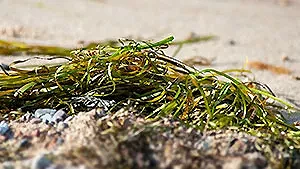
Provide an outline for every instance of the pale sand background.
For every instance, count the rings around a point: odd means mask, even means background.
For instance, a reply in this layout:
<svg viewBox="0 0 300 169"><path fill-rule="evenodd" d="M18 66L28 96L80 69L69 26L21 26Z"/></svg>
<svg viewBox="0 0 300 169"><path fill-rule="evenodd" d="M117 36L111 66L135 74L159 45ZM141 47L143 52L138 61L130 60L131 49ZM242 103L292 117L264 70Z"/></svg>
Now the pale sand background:
<svg viewBox="0 0 300 169"><path fill-rule="evenodd" d="M216 58L212 67L222 70L229 68L243 68L247 57L249 61L259 61L287 67L293 71L293 75L300 76L300 1L291 0L287 6L280 5L278 1L274 0L162 0L55 0L0 0L0 39L24 41L36 44L59 45L69 47L80 47L77 42L81 40L90 41L113 39L131 36L157 40L173 34L177 39L184 39L192 32L202 35L212 34L218 36L218 40L186 46L178 53L178 58L182 59L195 56L203 56L209 58ZM282 97L295 100L295 103L300 104L300 82L293 79L288 75L278 75L265 71L254 71L254 75L257 81L268 84L276 94ZM0 57L0 62L7 63L21 56ZM292 60L287 62L282 61L283 54L287 56ZM233 46L228 43L232 40L237 43ZM170 55L174 49L170 49Z"/></svg>

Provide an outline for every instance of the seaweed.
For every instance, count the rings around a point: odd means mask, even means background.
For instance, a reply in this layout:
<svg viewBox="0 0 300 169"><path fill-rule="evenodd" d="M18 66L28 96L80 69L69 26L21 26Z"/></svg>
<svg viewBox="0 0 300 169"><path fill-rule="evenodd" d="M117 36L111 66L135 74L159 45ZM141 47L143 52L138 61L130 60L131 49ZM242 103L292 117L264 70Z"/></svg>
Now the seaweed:
<svg viewBox="0 0 300 169"><path fill-rule="evenodd" d="M37 45L33 45L25 43L26 42L10 41L0 40L0 55L18 55L22 54L31 55L44 55L57 56L55 55L63 56L67 56L69 55L71 51L75 50L77 49L55 46ZM183 46L181 45L188 44L202 42L212 40L217 38L214 35L202 36L193 35L193 36L186 38L188 39L178 41L174 41L171 45L178 45ZM89 42L88 44L84 45L83 49L90 49L95 48L98 46L117 46L119 45L121 41L119 40L103 40L105 41L95 42ZM83 41L79 42L82 43Z"/></svg>
<svg viewBox="0 0 300 169"><path fill-rule="evenodd" d="M258 137L266 144L275 140L283 146L283 150L291 154L300 147L300 130L293 124L288 124L280 112L292 113L300 110L291 104L275 96L269 88L256 82L244 82L228 73L211 69L203 69L199 70L165 54L163 50L173 43L173 36L154 43L147 41L121 40L121 45L113 46L98 46L94 49L81 49L72 51L70 55L63 57L68 61L60 65L53 65L49 66L41 65L30 70L17 68L16 65L27 60L14 62L8 66L10 70L0 74L0 112L3 119L10 120L19 117L22 113L10 112L18 108L33 109L44 107L52 107L56 108L67 107L72 114L78 112L71 98L76 97L92 97L116 101L117 103L110 109L110 113L115 112L122 107L132 107L149 118L158 118L164 116L171 115L188 125L203 131L231 128L249 133ZM257 147L269 153L267 147ZM248 71L242 70L232 70L239 73ZM50 59L62 58L57 56Z"/></svg>

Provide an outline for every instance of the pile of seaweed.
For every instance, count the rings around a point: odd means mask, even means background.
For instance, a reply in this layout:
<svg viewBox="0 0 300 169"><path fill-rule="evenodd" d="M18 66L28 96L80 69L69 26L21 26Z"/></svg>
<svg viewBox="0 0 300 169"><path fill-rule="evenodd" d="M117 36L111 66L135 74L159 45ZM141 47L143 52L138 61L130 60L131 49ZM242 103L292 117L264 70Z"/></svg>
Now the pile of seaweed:
<svg viewBox="0 0 300 169"><path fill-rule="evenodd" d="M261 138L265 141L275 140L283 146L283 150L293 153L295 149L300 149L300 130L293 124L287 124L281 112L291 113L298 110L290 104L274 96L272 92L265 86L256 82L245 82L224 72L211 69L203 69L199 70L165 54L163 50L172 44L173 36L154 43L145 41L139 42L132 40L121 40L121 46L98 46L93 49L73 50L69 56L64 57L68 62L58 65L41 65L30 70L18 68L15 66L28 60L14 62L6 68L2 67L3 71L0 75L0 112L3 119L10 120L18 118L22 113L14 110L21 108L25 110L31 110L43 107L60 108L68 108L70 113L78 112L71 98L78 97L91 97L117 101L115 105L110 109L111 114L121 107L133 108L148 118L154 118L169 115L179 119L186 124L203 131L215 129L230 128L247 132ZM63 58L54 56L47 59Z"/></svg>

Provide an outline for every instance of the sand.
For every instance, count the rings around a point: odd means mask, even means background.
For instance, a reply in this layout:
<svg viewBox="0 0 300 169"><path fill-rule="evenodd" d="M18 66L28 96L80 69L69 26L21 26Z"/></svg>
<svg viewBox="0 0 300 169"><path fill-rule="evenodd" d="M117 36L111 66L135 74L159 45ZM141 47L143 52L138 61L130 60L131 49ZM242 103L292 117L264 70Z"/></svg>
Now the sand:
<svg viewBox="0 0 300 169"><path fill-rule="evenodd" d="M212 66L200 66L199 69L211 67L220 70L235 68L248 68L246 65L247 61L258 61L290 69L292 73L280 75L266 70L254 70L250 76L259 82L267 84L277 96L300 105L300 92L299 81L292 76L300 76L300 2L296 0L223 0L191 0L187 1L177 0L138 0L128 0L124 1L116 0L53 0L49 1L35 0L0 0L0 39L22 41L33 44L54 45L78 48L82 46L78 41L96 41L108 39L117 39L123 37L128 37L158 40L173 34L178 40L186 38L192 33L199 35L216 35L218 39L212 41L190 45L185 45L176 57L181 60L199 56L214 59ZM8 63L14 60L29 57L27 56L0 56L0 63ZM167 53L171 55L175 48L170 48ZM296 114L293 119L300 119ZM289 58L284 62L283 57Z"/></svg>

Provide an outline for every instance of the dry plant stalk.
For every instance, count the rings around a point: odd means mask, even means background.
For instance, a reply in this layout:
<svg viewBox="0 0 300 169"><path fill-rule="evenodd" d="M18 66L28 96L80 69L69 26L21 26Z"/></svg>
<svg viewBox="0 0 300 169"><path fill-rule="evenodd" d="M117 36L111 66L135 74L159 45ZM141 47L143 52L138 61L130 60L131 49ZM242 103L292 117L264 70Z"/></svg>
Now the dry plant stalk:
<svg viewBox="0 0 300 169"><path fill-rule="evenodd" d="M267 70L273 72L271 73L280 74L291 74L292 72L292 71L284 67L276 66L269 64L264 63L259 61L251 61L253 62L249 62L248 65L251 69L252 68L260 70Z"/></svg>

